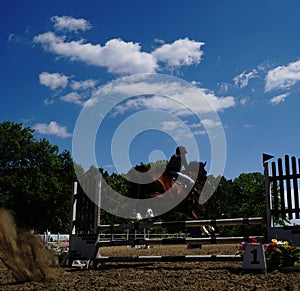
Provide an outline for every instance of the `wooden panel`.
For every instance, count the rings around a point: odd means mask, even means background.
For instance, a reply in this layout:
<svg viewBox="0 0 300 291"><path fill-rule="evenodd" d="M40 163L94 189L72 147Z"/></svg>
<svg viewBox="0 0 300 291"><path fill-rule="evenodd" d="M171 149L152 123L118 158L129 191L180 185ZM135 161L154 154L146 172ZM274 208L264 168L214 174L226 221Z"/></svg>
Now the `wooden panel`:
<svg viewBox="0 0 300 291"><path fill-rule="evenodd" d="M274 215L274 219L277 220L279 220L279 211L278 213L279 207L278 190L278 183L276 177L277 176L276 171L276 163L274 162L272 162L272 179L273 177L271 184L272 182L272 194L273 196L271 208L271 214Z"/></svg>
<svg viewBox="0 0 300 291"><path fill-rule="evenodd" d="M286 187L285 191L286 193L287 203L286 202L285 205L287 204L288 211L288 219L292 219L293 218L292 201L291 184L290 168L289 157L288 155L285 155L285 169L286 177L285 181L286 183Z"/></svg>
<svg viewBox="0 0 300 291"><path fill-rule="evenodd" d="M282 220L285 220L286 218L285 209L285 205L284 188L284 184L283 169L282 160L280 157L278 160L278 172L279 184L280 202L280 214Z"/></svg>
<svg viewBox="0 0 300 291"><path fill-rule="evenodd" d="M93 233L95 220L95 209L96 205L94 203L85 193L80 185L78 185L77 203L76 216L76 232L77 234L88 233ZM94 185L89 185L96 182L92 179L86 179L85 182L88 183L84 186L87 187L94 187Z"/></svg>
<svg viewBox="0 0 300 291"><path fill-rule="evenodd" d="M292 160L292 168L293 184L294 194L295 212L295 218L298 219L300 218L299 211L300 213L299 204L299 194L298 187L297 170L297 162L295 157L293 155Z"/></svg>

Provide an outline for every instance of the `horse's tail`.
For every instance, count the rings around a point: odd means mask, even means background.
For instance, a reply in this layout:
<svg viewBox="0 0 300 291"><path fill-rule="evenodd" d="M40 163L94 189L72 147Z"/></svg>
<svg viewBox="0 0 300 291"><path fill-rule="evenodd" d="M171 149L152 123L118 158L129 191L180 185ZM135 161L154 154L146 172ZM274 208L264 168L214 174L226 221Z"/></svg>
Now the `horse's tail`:
<svg viewBox="0 0 300 291"><path fill-rule="evenodd" d="M132 171L129 177L131 181L135 182L131 182L130 189L130 197L132 198L136 198L141 199L150 198L157 195L159 193L161 194L165 192L169 187L168 183L166 178L163 178L163 175L161 176L155 173L152 173L145 168L145 166L141 165L143 166L138 166L134 169L138 172ZM142 173L143 177L139 176L140 175L136 172ZM147 181L150 183L145 183L145 181Z"/></svg>

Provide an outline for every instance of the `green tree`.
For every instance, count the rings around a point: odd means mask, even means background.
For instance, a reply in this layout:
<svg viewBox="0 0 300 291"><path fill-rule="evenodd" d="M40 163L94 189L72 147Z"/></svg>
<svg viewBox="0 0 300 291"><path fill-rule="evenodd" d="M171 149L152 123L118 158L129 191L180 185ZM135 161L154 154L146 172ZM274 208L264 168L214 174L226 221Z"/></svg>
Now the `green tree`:
<svg viewBox="0 0 300 291"><path fill-rule="evenodd" d="M214 194L204 205L209 217L214 219L223 218L239 218L260 217L264 217L266 209L264 192L265 194L264 177L261 173L250 173L246 174L242 174L233 181L231 180L226 180L223 176ZM218 232L222 235L228 236L247 235L251 234L258 235L264 235L265 231L265 226L250 225L249 227L241 226L226 226L218 228Z"/></svg>
<svg viewBox="0 0 300 291"><path fill-rule="evenodd" d="M228 218L237 217L237 210L239 206L232 201L236 201L236 194L233 189L234 189L234 185L232 180L226 180L226 178L222 176L219 183L217 188L212 196L204 205L204 207L210 219L214 219L223 218ZM216 180L214 184L213 182L217 179L211 176L209 178L212 185L216 184Z"/></svg>
<svg viewBox="0 0 300 291"><path fill-rule="evenodd" d="M239 197L239 204L240 206L238 214L241 217L248 217L265 216L266 212L265 199L265 185L264 176L260 173L256 172L256 173L241 174L239 177L234 180L234 184L237 197Z"/></svg>
<svg viewBox="0 0 300 291"><path fill-rule="evenodd" d="M14 214L18 223L25 227L33 227L40 232L48 229L54 232L65 232L69 230L70 214L70 202L72 183L75 179L72 159L70 153L66 151L59 153L58 147L50 144L46 139L36 140L33 135L34 131L28 127L23 127L22 124L7 121L0 124L0 207L11 210Z"/></svg>

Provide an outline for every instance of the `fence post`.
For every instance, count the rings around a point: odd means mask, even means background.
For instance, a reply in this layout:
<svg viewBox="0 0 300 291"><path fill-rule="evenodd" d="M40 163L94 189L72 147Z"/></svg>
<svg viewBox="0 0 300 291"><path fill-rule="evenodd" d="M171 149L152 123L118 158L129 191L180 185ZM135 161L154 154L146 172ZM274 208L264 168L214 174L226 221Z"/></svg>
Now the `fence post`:
<svg viewBox="0 0 300 291"><path fill-rule="evenodd" d="M97 233L97 228L101 221L101 205L102 187L102 178L101 174L99 174L95 176L94 177L96 181L96 188L95 186L96 192L96 196L94 216L94 233Z"/></svg>
<svg viewBox="0 0 300 291"><path fill-rule="evenodd" d="M267 240L269 241L270 239L269 234L269 230L272 226L272 216L271 212L272 202L271 200L272 198L270 186L269 173L269 166L267 162L264 162L263 166L264 166L265 187L266 206L266 222Z"/></svg>
<svg viewBox="0 0 300 291"><path fill-rule="evenodd" d="M77 199L77 189L78 183L76 182L74 182L73 185L72 197L71 202L72 200L71 208L71 212L72 214L71 219L70 230L70 234L75 234L76 228L76 217Z"/></svg>

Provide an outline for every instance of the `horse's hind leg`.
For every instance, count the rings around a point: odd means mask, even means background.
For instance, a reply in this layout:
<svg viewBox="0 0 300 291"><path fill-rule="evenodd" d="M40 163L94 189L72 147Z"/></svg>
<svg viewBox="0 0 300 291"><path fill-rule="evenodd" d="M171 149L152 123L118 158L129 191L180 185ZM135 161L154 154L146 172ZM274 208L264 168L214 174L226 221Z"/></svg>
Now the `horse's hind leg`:
<svg viewBox="0 0 300 291"><path fill-rule="evenodd" d="M192 215L194 219L198 220L200 218L198 214L195 210L192 210Z"/></svg>
<svg viewBox="0 0 300 291"><path fill-rule="evenodd" d="M206 220L208 217L208 216L205 211L202 205L197 202L196 201L196 205L194 206L196 206L196 210L203 215L203 216Z"/></svg>
<svg viewBox="0 0 300 291"><path fill-rule="evenodd" d="M202 205L200 204L199 204L198 200L195 200L195 206L196 210L193 209L192 211L192 215L195 219L199 219L199 216L197 212L201 213L205 219L208 219L208 216L205 211ZM215 236L215 228L210 225L206 226L203 226L201 227L202 233L206 235Z"/></svg>

